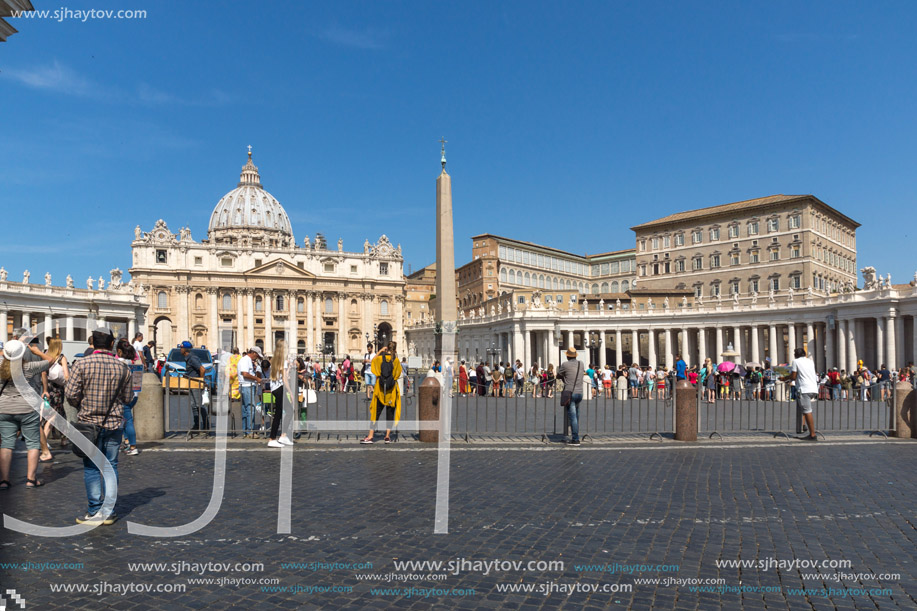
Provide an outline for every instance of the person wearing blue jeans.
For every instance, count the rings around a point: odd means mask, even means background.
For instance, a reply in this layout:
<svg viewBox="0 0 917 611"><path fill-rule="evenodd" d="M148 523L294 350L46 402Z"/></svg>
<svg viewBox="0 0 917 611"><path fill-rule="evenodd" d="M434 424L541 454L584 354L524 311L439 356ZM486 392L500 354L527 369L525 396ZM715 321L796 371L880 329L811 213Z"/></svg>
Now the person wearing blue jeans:
<svg viewBox="0 0 917 611"><path fill-rule="evenodd" d="M84 479L88 500L87 518L98 513L104 501L103 480L98 467L88 458L83 458ZM114 471L115 482L118 483L118 460L119 450L122 438L122 430L103 429L96 445L111 464Z"/></svg>
<svg viewBox="0 0 917 611"><path fill-rule="evenodd" d="M262 380L255 365L256 360L260 361L264 357L260 347L255 346L249 349L238 362L237 368L240 384L243 438L253 437L253 419L257 393L261 392Z"/></svg>
<svg viewBox="0 0 917 611"><path fill-rule="evenodd" d="M132 401L124 405L123 410L124 427L123 432L127 442L127 448L125 454L133 456L139 454L139 451L136 447L137 441L132 412L132 408L136 405L138 398L134 397Z"/></svg>
<svg viewBox="0 0 917 611"><path fill-rule="evenodd" d="M241 401L241 415L242 421L243 437L249 436L253 430L253 418L255 399L255 391L256 387L253 384L248 386L240 387Z"/></svg>
<svg viewBox="0 0 917 611"><path fill-rule="evenodd" d="M557 370L556 379L563 383L562 401L565 394L572 391L571 401L566 408L571 431L571 439L568 445L575 446L581 445L580 441L578 421L578 407L583 397L583 377L585 370L582 363L577 358L578 354L575 347L569 347L565 352L567 359Z"/></svg>

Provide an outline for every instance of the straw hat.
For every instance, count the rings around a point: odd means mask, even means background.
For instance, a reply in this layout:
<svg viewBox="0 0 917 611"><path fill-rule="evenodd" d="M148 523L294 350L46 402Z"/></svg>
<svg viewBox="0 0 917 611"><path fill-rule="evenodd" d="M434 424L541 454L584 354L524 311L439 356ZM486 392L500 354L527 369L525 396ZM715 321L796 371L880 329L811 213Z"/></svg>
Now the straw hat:
<svg viewBox="0 0 917 611"><path fill-rule="evenodd" d="M578 354L574 346L569 346L565 353L567 357L571 358L575 358L579 355Z"/></svg>

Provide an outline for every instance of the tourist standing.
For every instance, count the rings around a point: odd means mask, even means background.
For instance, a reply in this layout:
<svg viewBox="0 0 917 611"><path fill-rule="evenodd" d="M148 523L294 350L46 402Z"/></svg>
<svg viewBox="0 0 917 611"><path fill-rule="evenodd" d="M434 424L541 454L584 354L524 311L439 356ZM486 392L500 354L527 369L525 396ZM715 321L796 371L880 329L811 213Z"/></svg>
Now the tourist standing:
<svg viewBox="0 0 917 611"><path fill-rule="evenodd" d="M241 397L241 411L243 438L253 437L253 420L255 401L255 393L260 390L262 381L254 365L256 359L260 360L262 354L260 348L256 346L249 349L241 358L238 363L239 389Z"/></svg>
<svg viewBox="0 0 917 611"><path fill-rule="evenodd" d="M557 378L564 383L564 391L561 401L562 406L566 408L571 430L571 439L568 445L575 446L581 446L579 431L578 416L578 407L583 397L583 376L584 370L583 365L577 358L576 348L571 346L565 352L567 359L557 370ZM549 364L549 370L553 373L553 366Z"/></svg>
<svg viewBox="0 0 917 611"><path fill-rule="evenodd" d="M73 420L67 416L64 398L64 387L69 376L69 364L66 358L62 353L62 340L58 338L50 338L48 342L48 349L47 354L51 364L47 374L47 389L51 406L64 420ZM52 424L49 419L44 426L45 439L51 434ZM61 448L65 447L66 439L61 437Z"/></svg>
<svg viewBox="0 0 917 611"><path fill-rule="evenodd" d="M790 367L790 374L780 380L795 382L796 386L796 406L803 413L808 430L808 435L798 438L810 441L817 441L816 431L812 406L818 392L818 380L814 363L811 358L807 357L804 348L797 348L794 352L794 360Z"/></svg>
<svg viewBox="0 0 917 611"><path fill-rule="evenodd" d="M361 374L363 378L365 387L366 395L368 399L372 398L375 381L375 377L371 370L371 364L376 355L374 349L373 343L368 343L366 346L366 351L363 358L363 364Z"/></svg>
<svg viewBox="0 0 917 611"><path fill-rule="evenodd" d="M116 352L120 361L127 365L131 372L132 400L123 404L124 434L126 446L124 450L127 455L134 456L138 455L139 451L136 447L136 435L132 410L137 402L142 382L142 367L140 359L133 347L126 339L122 338L118 343ZM137 365L141 366L139 370L134 370Z"/></svg>
<svg viewBox="0 0 917 611"><path fill-rule="evenodd" d="M0 491L8 489L11 485L10 474L12 455L17 439L17 432L21 434L25 441L27 453L27 463L26 488L36 488L44 485L37 477L40 448L40 424L41 416L21 394L13 379L10 354L16 347L15 342L10 342L5 346L4 355L0 363ZM44 354L34 345L23 344L24 351L22 362L23 373L33 390L40 393L42 373L48 371L51 365L48 355ZM29 351L36 358L30 361L24 358Z"/></svg>
<svg viewBox="0 0 917 611"><path fill-rule="evenodd" d="M205 436L210 429L207 406L202 405L202 390L206 383L205 369L199 357L192 352L192 343L186 340L181 343L180 351L185 361L184 377L188 380L189 395L192 407L193 426L188 438L194 437L195 432L202 432Z"/></svg>
<svg viewBox="0 0 917 611"><path fill-rule="evenodd" d="M289 439L286 433L278 434L282 421L284 401L284 388L288 373L287 364L285 356L286 352L284 340L278 340L275 345L271 361L270 374L270 389L273 409L271 427L269 437L268 447L281 448L286 445L293 445L293 441Z"/></svg>
<svg viewBox="0 0 917 611"><path fill-rule="evenodd" d="M128 403L133 399L133 394L130 369L111 352L114 346L114 338L110 329L103 327L92 331L94 353L73 363L65 389L66 401L79 409L78 421L96 425L101 429L95 444L112 466L116 482L118 478L118 458L123 426L123 404ZM88 501L88 508L85 515L76 519L77 523L112 524L117 518L115 512L108 516L104 521L97 515L103 503L104 495L100 469L88 458L83 458L84 478Z"/></svg>
<svg viewBox="0 0 917 611"><path fill-rule="evenodd" d="M391 444L391 423L397 424L400 420L401 402L401 396L398 382L402 374L402 366L396 355L396 345L395 341L390 341L373 360L371 367L377 381L370 407L371 411L371 420L373 425L377 422L384 408L387 426L384 441ZM370 444L374 443L375 426L371 426L367 436L360 442L364 444Z"/></svg>

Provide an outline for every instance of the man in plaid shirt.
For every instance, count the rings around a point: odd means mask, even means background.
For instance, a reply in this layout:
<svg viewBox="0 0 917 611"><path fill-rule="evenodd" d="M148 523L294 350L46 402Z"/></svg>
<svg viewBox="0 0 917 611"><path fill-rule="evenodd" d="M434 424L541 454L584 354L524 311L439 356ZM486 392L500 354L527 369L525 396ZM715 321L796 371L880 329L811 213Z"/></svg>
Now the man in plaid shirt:
<svg viewBox="0 0 917 611"><path fill-rule="evenodd" d="M118 474L117 465L119 448L122 438L123 416L123 403L129 403L133 398L130 369L112 353L114 338L111 329L103 327L93 331L92 336L95 352L74 362L70 369L70 375L65 386L65 395L68 402L79 410L78 421L98 425L103 428L96 445L113 466L116 481ZM84 478L88 499L88 510L85 516L76 519L77 523L112 524L118 519L114 513L104 520L96 516L103 503L103 493L101 472L90 459L83 458Z"/></svg>

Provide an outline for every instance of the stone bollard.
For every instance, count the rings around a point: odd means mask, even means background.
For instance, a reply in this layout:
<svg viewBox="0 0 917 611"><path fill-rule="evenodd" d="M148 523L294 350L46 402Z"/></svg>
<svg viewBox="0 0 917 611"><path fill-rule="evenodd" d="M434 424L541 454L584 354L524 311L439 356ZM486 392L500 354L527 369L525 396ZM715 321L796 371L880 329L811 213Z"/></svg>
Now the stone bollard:
<svg viewBox="0 0 917 611"><path fill-rule="evenodd" d="M896 422L895 438L909 438L913 437L917 438L917 422L914 421L917 416L917 393L913 389L910 382L904 382L898 381L896 388L895 414Z"/></svg>
<svg viewBox="0 0 917 611"><path fill-rule="evenodd" d="M697 389L686 380L680 380L675 384L676 400L675 425L675 439L681 441L697 441L698 426L697 401Z"/></svg>
<svg viewBox="0 0 917 611"><path fill-rule="evenodd" d="M425 379L420 385L418 392L419 397L418 418L421 421L439 421L440 417L440 405L441 387L439 382L435 377L431 376ZM419 437L421 442L436 443L439 441L439 431L435 430L420 430Z"/></svg>
<svg viewBox="0 0 917 611"><path fill-rule="evenodd" d="M161 382L155 373L143 373L142 386L138 400L133 409L134 424L138 441L162 440L165 436L164 423L163 387Z"/></svg>

